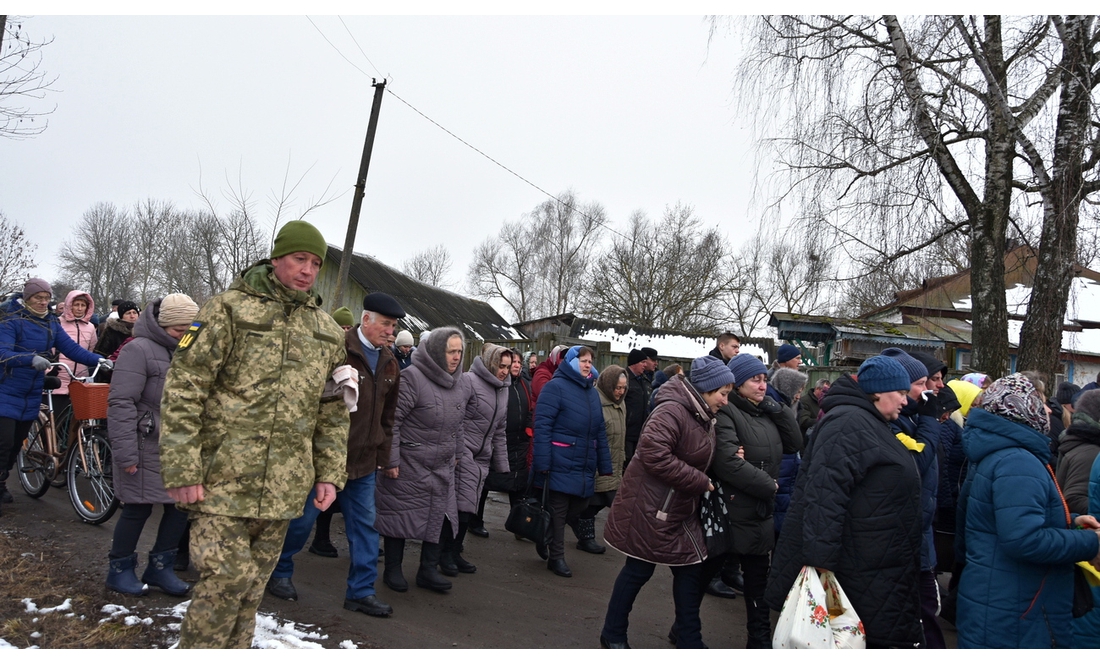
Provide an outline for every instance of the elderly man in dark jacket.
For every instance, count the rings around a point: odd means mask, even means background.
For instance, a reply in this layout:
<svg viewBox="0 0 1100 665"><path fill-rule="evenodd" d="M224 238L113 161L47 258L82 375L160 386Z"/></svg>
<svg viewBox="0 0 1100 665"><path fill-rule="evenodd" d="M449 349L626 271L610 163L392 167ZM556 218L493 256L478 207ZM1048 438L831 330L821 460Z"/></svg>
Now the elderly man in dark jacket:
<svg viewBox="0 0 1100 665"><path fill-rule="evenodd" d="M1089 505L1089 479L1093 464L1100 452L1100 390L1090 390L1083 393L1078 399L1070 427L1062 433L1059 451L1061 456L1057 468L1057 478L1071 512L1081 514L1097 514L1097 507Z"/></svg>
<svg viewBox="0 0 1100 665"><path fill-rule="evenodd" d="M373 292L364 298L361 325L345 332L345 340L348 362L359 373L357 409L351 413L347 458L348 482L336 496L344 513L350 552L348 583L344 605L345 609L382 617L392 614L392 607L378 599L375 593L379 553L379 534L375 527L375 498L376 472L389 460L400 376L398 363L388 346L398 319L405 317L405 311L390 295ZM297 593L291 581L294 568L292 557L302 549L321 510L313 502L312 492L306 501L303 515L290 523L280 559L267 586L269 593L285 600L297 600Z"/></svg>

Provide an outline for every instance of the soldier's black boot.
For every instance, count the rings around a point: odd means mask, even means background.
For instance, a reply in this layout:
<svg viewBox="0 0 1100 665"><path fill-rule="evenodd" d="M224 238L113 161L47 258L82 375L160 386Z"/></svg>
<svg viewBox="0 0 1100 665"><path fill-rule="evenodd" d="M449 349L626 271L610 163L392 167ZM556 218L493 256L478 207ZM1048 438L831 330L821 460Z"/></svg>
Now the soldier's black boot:
<svg viewBox="0 0 1100 665"><path fill-rule="evenodd" d="M191 591L191 585L184 582L177 577L174 570L174 564L177 553L175 549L162 552L149 554L149 563L142 576L141 581L151 586L160 588L164 593L174 596L185 596Z"/></svg>
<svg viewBox="0 0 1100 665"><path fill-rule="evenodd" d="M384 541L385 557L385 568L382 581L391 589L398 592L407 592L408 584L403 575L402 566L405 543L404 539L385 537Z"/></svg>
<svg viewBox="0 0 1100 665"><path fill-rule="evenodd" d="M606 548L598 543L595 538L595 519L591 518L587 519L579 518L575 530L578 535L577 549L588 553L597 554L605 554Z"/></svg>
<svg viewBox="0 0 1100 665"><path fill-rule="evenodd" d="M0 503L13 503L13 497L6 487L6 480L0 480Z"/></svg>
<svg viewBox="0 0 1100 665"><path fill-rule="evenodd" d="M445 578L441 576L437 568L442 553L440 544L424 542L422 544L420 564L416 577L416 586L443 593L449 591L452 587L452 583ZM387 566L390 561L387 556Z"/></svg>
<svg viewBox="0 0 1100 665"><path fill-rule="evenodd" d="M769 607L765 604L762 598L750 598L745 596L747 615L747 631L748 635L746 648L753 649L771 649L771 627Z"/></svg>
<svg viewBox="0 0 1100 665"><path fill-rule="evenodd" d="M106 587L111 590L128 595L143 596L147 594L149 588L138 580L134 571L137 561L136 553L122 558L110 559L108 575L106 581Z"/></svg>

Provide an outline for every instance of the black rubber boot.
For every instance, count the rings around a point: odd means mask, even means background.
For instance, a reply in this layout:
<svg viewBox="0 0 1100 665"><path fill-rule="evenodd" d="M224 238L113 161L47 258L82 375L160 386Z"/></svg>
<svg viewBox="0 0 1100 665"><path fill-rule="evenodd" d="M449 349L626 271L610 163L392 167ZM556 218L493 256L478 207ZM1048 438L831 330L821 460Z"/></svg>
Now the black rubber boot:
<svg viewBox="0 0 1100 665"><path fill-rule="evenodd" d="M406 592L409 588L406 580L403 575L402 566L405 543L404 539L385 537L384 546L386 552L385 561L385 568L382 581L391 589L398 592Z"/></svg>
<svg viewBox="0 0 1100 665"><path fill-rule="evenodd" d="M151 586L160 588L164 593L175 596L185 596L191 591L191 586L178 578L175 573L173 566L176 556L176 549L163 552L149 554L149 563L142 576L141 581Z"/></svg>
<svg viewBox="0 0 1100 665"><path fill-rule="evenodd" d="M761 598L751 598L745 597L747 616L747 631L748 635L746 649L768 649L772 648L771 639L771 633L770 610Z"/></svg>
<svg viewBox="0 0 1100 665"><path fill-rule="evenodd" d="M190 564L189 548L190 538L190 524L189 522L181 537L177 552L176 560L173 566L174 570L178 572L188 571Z"/></svg>
<svg viewBox="0 0 1100 665"><path fill-rule="evenodd" d="M457 577L459 572L454 559L456 552L456 545L453 537L450 531L445 529L443 535L444 542L441 545L441 551L439 567L443 575L450 577Z"/></svg>
<svg viewBox="0 0 1100 665"><path fill-rule="evenodd" d="M449 591L453 584L440 574L438 568L442 551L441 545L437 543L422 542L420 564L416 577L416 586L443 593ZM387 567L389 562L387 557Z"/></svg>
<svg viewBox="0 0 1100 665"><path fill-rule="evenodd" d="M577 549L592 554L604 554L607 549L595 540L595 518L586 519L580 518L577 521L577 526L573 529L578 535Z"/></svg>
<svg viewBox="0 0 1100 665"><path fill-rule="evenodd" d="M120 593L137 596L147 595L148 587L139 581L134 571L137 563L137 553L122 558L110 559L108 575L106 581L107 588Z"/></svg>
<svg viewBox="0 0 1100 665"><path fill-rule="evenodd" d="M12 495L6 487L6 480L0 480L0 503L13 503L14 500Z"/></svg>
<svg viewBox="0 0 1100 665"><path fill-rule="evenodd" d="M458 533L455 539L455 546L453 554L453 561L458 572L462 573L471 574L476 572L476 566L463 558L462 555L465 537L469 529L469 525L460 521Z"/></svg>

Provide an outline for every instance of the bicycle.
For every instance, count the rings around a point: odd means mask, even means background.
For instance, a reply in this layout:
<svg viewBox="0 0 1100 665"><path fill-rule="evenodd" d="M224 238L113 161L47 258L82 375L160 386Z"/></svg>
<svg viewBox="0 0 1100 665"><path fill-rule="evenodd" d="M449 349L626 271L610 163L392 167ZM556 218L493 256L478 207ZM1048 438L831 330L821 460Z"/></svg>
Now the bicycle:
<svg viewBox="0 0 1100 665"><path fill-rule="evenodd" d="M33 498L40 498L64 470L71 503L81 520L90 524L100 524L110 519L118 508L119 502L113 490L113 468L109 442L105 434L105 423L109 385L90 383L98 372L99 366L87 377L77 377L66 364L52 362L51 367L63 368L73 378L69 386L72 409L67 445L63 448L59 445L52 393L62 383L57 376L45 376L44 391L46 398L17 458L20 483L26 493Z"/></svg>

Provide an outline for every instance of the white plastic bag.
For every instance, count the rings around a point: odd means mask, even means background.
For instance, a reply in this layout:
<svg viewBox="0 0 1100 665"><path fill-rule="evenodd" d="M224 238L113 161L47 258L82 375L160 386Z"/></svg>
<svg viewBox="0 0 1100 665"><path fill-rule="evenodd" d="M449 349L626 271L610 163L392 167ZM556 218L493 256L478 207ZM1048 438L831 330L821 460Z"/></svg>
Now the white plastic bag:
<svg viewBox="0 0 1100 665"><path fill-rule="evenodd" d="M865 648L865 637L862 624L833 574L829 571L819 574L813 567L804 567L797 578L784 603L773 638L773 649L840 649Z"/></svg>

